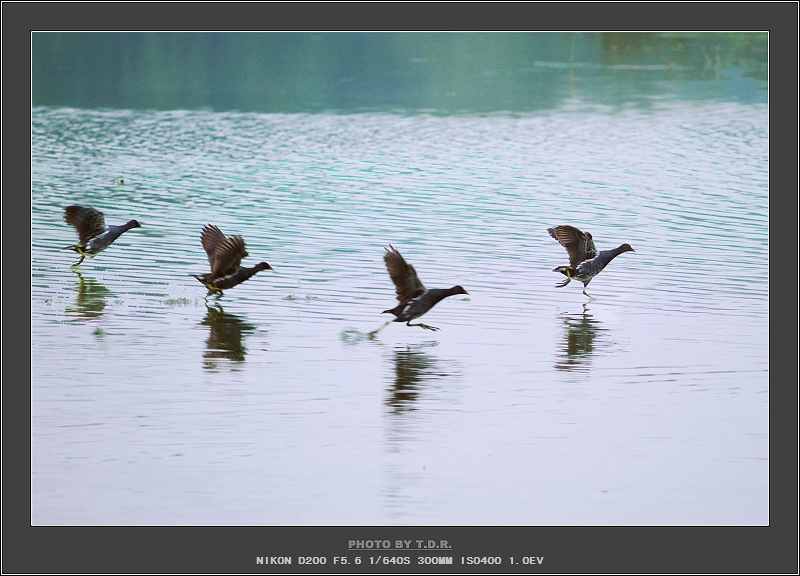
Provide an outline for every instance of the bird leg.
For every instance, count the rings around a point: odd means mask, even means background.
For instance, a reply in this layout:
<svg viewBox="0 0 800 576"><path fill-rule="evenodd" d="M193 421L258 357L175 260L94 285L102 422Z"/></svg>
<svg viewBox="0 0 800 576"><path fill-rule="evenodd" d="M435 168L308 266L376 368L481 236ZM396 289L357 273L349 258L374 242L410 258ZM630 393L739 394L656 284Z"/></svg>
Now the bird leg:
<svg viewBox="0 0 800 576"><path fill-rule="evenodd" d="M393 322L395 320L391 320L387 321L381 326L377 329L368 333L368 337L370 338L374 338L377 334L387 326Z"/></svg>
<svg viewBox="0 0 800 576"><path fill-rule="evenodd" d="M84 260L87 254L83 249L82 245L77 244L75 245L71 245L64 248L65 249L71 249L77 253L81 256L79 260L71 265L73 267L80 265Z"/></svg>
<svg viewBox="0 0 800 576"><path fill-rule="evenodd" d="M223 295L223 290L208 283L204 284L208 288L208 292L204 299L207 301L208 297L212 295L216 295L217 299Z"/></svg>
<svg viewBox="0 0 800 576"><path fill-rule="evenodd" d="M562 288L560 287L565 287L566 285L570 283L571 279L568 273L567 278L567 279L563 281L556 284L555 287Z"/></svg>
<svg viewBox="0 0 800 576"><path fill-rule="evenodd" d="M223 295L223 291L218 289L211 289L210 287L208 292L204 298L205 301L208 302L208 298L213 295L215 295L217 299L217 300Z"/></svg>
<svg viewBox="0 0 800 576"><path fill-rule="evenodd" d="M572 278L570 268L567 266L559 266L552 271L556 272L560 272L566 276L565 280L561 282L554 285L559 288L563 287L570 283Z"/></svg>
<svg viewBox="0 0 800 576"><path fill-rule="evenodd" d="M434 331L439 331L440 329L436 327L427 325L422 323L412 324L410 322L407 322L407 326L418 326L424 329Z"/></svg>
<svg viewBox="0 0 800 576"><path fill-rule="evenodd" d="M592 300L596 300L596 298L590 295L586 292L586 286L584 286L583 294L590 298Z"/></svg>

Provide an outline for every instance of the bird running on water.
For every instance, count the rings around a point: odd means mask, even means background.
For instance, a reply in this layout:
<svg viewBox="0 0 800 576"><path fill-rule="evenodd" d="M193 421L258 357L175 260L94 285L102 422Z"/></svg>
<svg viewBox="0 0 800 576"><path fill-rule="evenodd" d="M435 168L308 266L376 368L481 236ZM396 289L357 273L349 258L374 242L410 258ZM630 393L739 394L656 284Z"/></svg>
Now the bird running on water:
<svg viewBox="0 0 800 576"><path fill-rule="evenodd" d="M209 291L207 295L215 294L219 296L223 295L223 290L231 288L247 280L259 271L266 270L275 270L267 262L261 262L252 267L241 267L241 260L249 255L246 250L243 238L237 234L226 238L217 226L206 224L203 229L201 236L201 243L207 254L211 270L209 274L191 275L206 286Z"/></svg>
<svg viewBox="0 0 800 576"><path fill-rule="evenodd" d="M407 263L401 254L390 245L384 255L385 265L396 288L397 299L399 303L396 307L382 312L394 314L396 318L388 321L382 326L369 334L373 336L392 322L406 322L407 326L418 326L424 329L435 331L440 329L421 323L411 324L411 320L415 319L423 315L444 298L459 294L470 294L460 285L445 289L427 289L421 282L413 266Z"/></svg>
<svg viewBox="0 0 800 576"><path fill-rule="evenodd" d="M573 279L581 281L584 285L583 294L594 300L594 298L586 292L586 288L592 279L598 274L616 257L624 252L635 251L629 244L625 243L612 250L597 251L591 234L569 225L561 225L548 229L548 233L566 249L570 260L569 266L559 266L552 271L560 272L568 278L555 286L564 287Z"/></svg>
<svg viewBox="0 0 800 576"><path fill-rule="evenodd" d="M103 213L91 207L76 205L66 207L64 215L65 222L75 227L77 231L79 239L78 243L64 248L73 250L80 255L80 259L71 265L74 267L80 265L87 256L92 257L104 250L110 245L121 235L129 229L142 227L137 220L131 220L123 225L111 225L106 227Z"/></svg>

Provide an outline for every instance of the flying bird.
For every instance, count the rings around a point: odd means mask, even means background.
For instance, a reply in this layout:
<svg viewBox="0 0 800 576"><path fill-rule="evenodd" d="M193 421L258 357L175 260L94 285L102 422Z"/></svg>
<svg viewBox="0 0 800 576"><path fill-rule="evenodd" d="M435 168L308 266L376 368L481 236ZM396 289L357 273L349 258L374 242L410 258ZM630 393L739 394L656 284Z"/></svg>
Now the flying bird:
<svg viewBox="0 0 800 576"><path fill-rule="evenodd" d="M612 250L597 251L591 234L569 225L560 225L553 228L548 228L548 233L562 245L567 251L570 262L569 266L560 266L552 270L566 275L567 279L557 284L556 287L564 287L573 279L581 281L584 285L583 294L590 298L595 299L586 292L586 288L592 279L598 274L615 258L624 252L635 251L629 244L625 243Z"/></svg>
<svg viewBox="0 0 800 576"><path fill-rule="evenodd" d="M64 216L65 222L75 227L79 238L78 243L64 248L73 250L80 255L80 259L71 265L74 267L80 265L87 256L92 257L104 250L125 232L133 228L142 227L137 220L131 220L123 225L111 225L106 227L103 213L91 207L75 205L66 207Z"/></svg>
<svg viewBox="0 0 800 576"><path fill-rule="evenodd" d="M399 303L395 308L383 311L395 315L395 319L388 321L382 326L369 334L373 336L392 322L406 322L407 326L418 326L424 329L435 331L439 330L439 328L420 323L412 324L411 321L423 315L444 298L459 294L469 294L462 286L458 285L447 289L425 288L412 265L408 264L400 253L390 245L384 255L384 262L396 289L396 297Z"/></svg>
<svg viewBox="0 0 800 576"><path fill-rule="evenodd" d="M249 255L246 250L244 239L238 235L226 237L217 226L206 224L203 229L201 236L201 243L208 256L211 272L205 274L192 276L206 286L209 291L207 295L215 294L219 296L223 295L223 291L231 288L247 280L259 271L266 270L275 270L267 262L261 262L252 267L241 267L241 260Z"/></svg>

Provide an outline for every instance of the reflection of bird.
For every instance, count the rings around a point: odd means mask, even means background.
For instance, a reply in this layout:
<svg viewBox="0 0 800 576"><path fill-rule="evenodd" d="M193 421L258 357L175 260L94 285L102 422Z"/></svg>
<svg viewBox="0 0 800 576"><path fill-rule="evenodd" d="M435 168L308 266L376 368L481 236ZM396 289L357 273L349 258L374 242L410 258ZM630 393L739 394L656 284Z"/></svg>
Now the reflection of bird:
<svg viewBox="0 0 800 576"><path fill-rule="evenodd" d="M590 298L594 298L586 292L586 288L591 280L598 274L617 256L622 253L635 250L628 244L623 244L613 250L597 251L590 233L583 232L573 226L561 225L548 229L549 234L555 239L567 250L570 261L569 266L560 266L552 270L566 275L567 279L555 286L560 287L566 286L573 278L580 281L584 284L583 293Z"/></svg>
<svg viewBox="0 0 800 576"><path fill-rule="evenodd" d="M80 259L71 266L79 266L87 256L92 257L104 250L122 234L130 229L142 227L137 220L130 220L126 224L118 226L111 225L106 228L103 213L93 208L86 206L71 205L65 209L65 221L76 228L80 242L64 249L71 249L81 255Z"/></svg>
<svg viewBox="0 0 800 576"><path fill-rule="evenodd" d="M207 306L207 315L200 324L209 326L209 336L206 342L207 350L204 354L206 368L215 368L214 359L226 359L238 362L244 362L247 350L243 343L243 337L247 334L255 331L255 327L236 316L226 312L218 305L211 307Z"/></svg>
<svg viewBox="0 0 800 576"><path fill-rule="evenodd" d="M103 285L93 279L84 279L81 274L77 274L79 279L77 290L77 295L74 307L67 307L65 311L69 314L74 314L79 319L87 320L101 317L106 305L106 298L113 294Z"/></svg>
<svg viewBox="0 0 800 576"><path fill-rule="evenodd" d="M436 364L434 358L418 350L408 347L404 350L398 350L394 351L395 373L394 382L386 402L396 412L414 409L414 404L425 380L438 376L431 372Z"/></svg>
<svg viewBox="0 0 800 576"><path fill-rule="evenodd" d="M211 272L203 275L192 275L207 287L210 294L215 293L222 296L223 290L231 288L245 281L258 272L265 269L274 270L267 262L261 262L252 267L244 267L240 265L243 258L248 256L243 238L237 235L226 238L219 228L208 223L203 229L201 236L201 243L207 254L211 268Z"/></svg>
<svg viewBox="0 0 800 576"><path fill-rule="evenodd" d="M408 326L418 326L428 330L438 330L438 328L421 323L411 324L410 321L423 315L444 298L458 294L469 294L463 287L457 286L447 289L427 289L420 281L413 266L407 263L400 253L390 245L386 250L384 257L385 264L391 278L395 285L399 305L382 313L393 313L397 318L388 322L370 334L374 335L392 322L406 322Z"/></svg>
<svg viewBox="0 0 800 576"><path fill-rule="evenodd" d="M566 328L564 345L562 349L561 360L556 363L555 368L561 370L586 369L594 352L596 336L602 331L601 324L588 313L587 304L584 304L583 313L566 315L564 319Z"/></svg>

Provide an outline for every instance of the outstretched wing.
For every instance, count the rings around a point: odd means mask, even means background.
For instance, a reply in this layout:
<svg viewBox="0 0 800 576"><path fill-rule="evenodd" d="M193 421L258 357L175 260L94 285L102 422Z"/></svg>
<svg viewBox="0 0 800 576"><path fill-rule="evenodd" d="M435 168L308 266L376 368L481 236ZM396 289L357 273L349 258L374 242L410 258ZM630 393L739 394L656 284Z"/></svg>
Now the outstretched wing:
<svg viewBox="0 0 800 576"><path fill-rule="evenodd" d="M396 288L397 300L401 302L405 302L414 298L424 292L425 288L418 277L416 272L413 266L407 263L400 253L390 245L386 250L384 257L385 264L391 278Z"/></svg>
<svg viewBox="0 0 800 576"><path fill-rule="evenodd" d="M216 225L206 224L203 229L201 236L201 243L207 254L211 270L211 277L215 278L235 272L240 266L242 258L247 257L244 240L238 235L227 238Z"/></svg>
<svg viewBox="0 0 800 576"><path fill-rule="evenodd" d="M553 228L548 229L549 234L555 239L567 250L570 261L570 266L574 268L583 261L596 257L597 253L591 234L583 232L575 227L567 225L560 225Z"/></svg>
<svg viewBox="0 0 800 576"><path fill-rule="evenodd" d="M228 275L234 273L240 268L242 259L248 255L245 247L245 243L242 237L238 235L234 235L217 244L212 264L212 277L216 278Z"/></svg>
<svg viewBox="0 0 800 576"><path fill-rule="evenodd" d="M209 224L205 225L201 234L201 243L208 257L209 263L213 269L217 246L224 242L227 239L217 226Z"/></svg>
<svg viewBox="0 0 800 576"><path fill-rule="evenodd" d="M76 228L79 238L79 244L84 246L93 238L105 232L105 223L103 213L90 207L74 205L65 208L65 221Z"/></svg>

